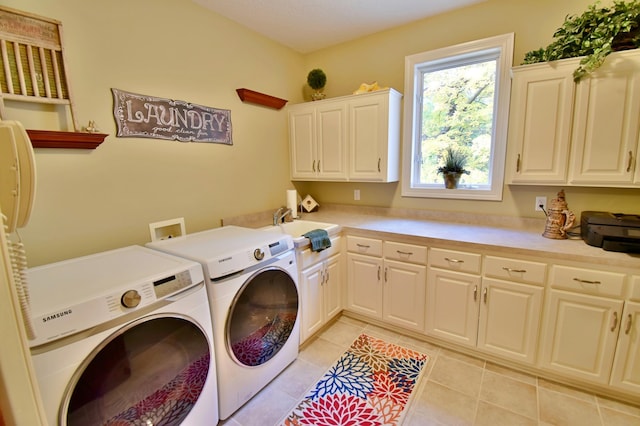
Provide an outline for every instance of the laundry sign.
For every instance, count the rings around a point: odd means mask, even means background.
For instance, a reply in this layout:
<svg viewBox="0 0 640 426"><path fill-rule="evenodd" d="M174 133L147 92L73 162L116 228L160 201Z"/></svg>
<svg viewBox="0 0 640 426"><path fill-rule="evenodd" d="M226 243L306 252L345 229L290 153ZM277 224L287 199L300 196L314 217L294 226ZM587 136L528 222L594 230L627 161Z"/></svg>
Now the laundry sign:
<svg viewBox="0 0 640 426"><path fill-rule="evenodd" d="M220 109L194 104L183 101L136 94L112 88L114 103L114 118L118 128L117 137L141 137L189 142L208 142L232 145L232 131L230 110Z"/></svg>

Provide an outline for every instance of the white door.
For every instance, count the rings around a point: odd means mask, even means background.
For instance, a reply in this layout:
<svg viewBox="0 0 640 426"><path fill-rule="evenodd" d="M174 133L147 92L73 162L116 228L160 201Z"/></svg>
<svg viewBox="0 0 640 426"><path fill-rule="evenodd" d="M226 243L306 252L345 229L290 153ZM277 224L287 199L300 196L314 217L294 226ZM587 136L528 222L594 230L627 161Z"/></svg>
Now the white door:
<svg viewBox="0 0 640 426"><path fill-rule="evenodd" d="M544 289L540 287L484 278L482 292L477 346L484 351L531 364L535 362L538 338L538 334Z"/></svg>
<svg viewBox="0 0 640 426"><path fill-rule="evenodd" d="M541 339L541 367L568 375L607 385L612 363L619 329L618 325L623 305L622 301L582 294L566 292L554 289L550 291Z"/></svg>
<svg viewBox="0 0 640 426"><path fill-rule="evenodd" d="M316 167L319 178L337 181L347 179L347 122L346 103L342 102L331 102L327 103L323 102L318 106L316 114L317 120L317 158Z"/></svg>
<svg viewBox="0 0 640 426"><path fill-rule="evenodd" d="M325 322L334 317L342 310L342 263L340 254L336 254L330 258L325 263L324 305L325 313Z"/></svg>
<svg viewBox="0 0 640 426"><path fill-rule="evenodd" d="M350 148L350 163L349 178L355 180L382 180L384 166L385 172L387 159L386 147L388 123L388 91L383 96L367 95L362 98L351 100L349 106Z"/></svg>
<svg viewBox="0 0 640 426"><path fill-rule="evenodd" d="M424 331L424 322L426 283L426 266L388 260L384 260L384 290L383 319L388 322L417 331Z"/></svg>
<svg viewBox="0 0 640 426"><path fill-rule="evenodd" d="M317 174L316 165L316 128L315 109L307 106L303 106L290 109L289 116L289 126L291 173L291 179L315 179Z"/></svg>
<svg viewBox="0 0 640 426"><path fill-rule="evenodd" d="M426 332L431 335L467 346L475 346L477 337L478 312L479 306L478 300L480 291L480 276L429 268L427 283L427 309Z"/></svg>
<svg viewBox="0 0 640 426"><path fill-rule="evenodd" d="M376 318L382 318L382 282L381 278L382 268L382 259L374 257L348 253L347 257L348 283L347 301L349 309L355 312L364 314Z"/></svg>
<svg viewBox="0 0 640 426"><path fill-rule="evenodd" d="M323 323L323 264L319 263L301 272L301 281L299 284L302 301L302 306L301 315L302 319L301 326L301 341L304 341L322 327Z"/></svg>
<svg viewBox="0 0 640 426"><path fill-rule="evenodd" d="M610 384L614 387L640 394L640 303L630 302L626 302L620 325L620 331L612 373Z"/></svg>

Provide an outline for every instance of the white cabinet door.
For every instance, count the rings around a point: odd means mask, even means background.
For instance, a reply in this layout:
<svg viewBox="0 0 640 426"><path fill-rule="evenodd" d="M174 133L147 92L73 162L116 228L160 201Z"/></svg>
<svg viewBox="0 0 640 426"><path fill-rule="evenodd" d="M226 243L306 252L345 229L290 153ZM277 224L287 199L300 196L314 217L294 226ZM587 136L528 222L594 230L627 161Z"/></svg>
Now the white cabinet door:
<svg viewBox="0 0 640 426"><path fill-rule="evenodd" d="M323 263L319 263L302 271L299 285L301 296L302 309L301 316L302 320L301 327L301 343L309 337L321 328L324 324L323 310L324 290L323 286L324 276L324 267Z"/></svg>
<svg viewBox="0 0 640 426"><path fill-rule="evenodd" d="M618 333L618 327L623 305L623 301L582 294L572 293L553 289L549 292L541 340L540 364L542 368L558 372L566 376L579 378L602 384L608 384Z"/></svg>
<svg viewBox="0 0 640 426"><path fill-rule="evenodd" d="M337 254L329 258L325 263L325 280L323 293L324 301L324 321L325 323L341 312L342 308L342 267L341 254Z"/></svg>
<svg viewBox="0 0 640 426"><path fill-rule="evenodd" d="M318 172L318 178L325 180L333 180L338 181L347 179L347 121L346 107L343 102L336 102L324 103L320 102L316 109L317 125L317 145L316 168Z"/></svg>
<svg viewBox="0 0 640 426"><path fill-rule="evenodd" d="M400 122L400 109L401 95L393 90L386 90L352 97L349 102L349 132L350 154L349 179L357 181L379 181L390 182L399 180Z"/></svg>
<svg viewBox="0 0 640 426"><path fill-rule="evenodd" d="M384 259L384 287L383 319L387 322L418 331L424 331L424 325L426 273L426 266L418 265Z"/></svg>
<svg viewBox="0 0 640 426"><path fill-rule="evenodd" d="M634 392L640 396L640 303L630 302L626 302L623 314L621 320L619 337L610 382L611 386L624 390Z"/></svg>
<svg viewBox="0 0 640 426"><path fill-rule="evenodd" d="M624 55L613 57L588 77L578 82L575 103L571 158L572 162L570 184L632 184L634 174L634 162L637 151L640 123L640 73L637 62L623 60Z"/></svg>
<svg viewBox="0 0 640 426"><path fill-rule="evenodd" d="M477 346L484 351L504 357L531 364L535 362L544 287L534 286L484 278L482 284L481 303Z"/></svg>
<svg viewBox="0 0 640 426"><path fill-rule="evenodd" d="M290 157L291 179L315 179L317 174L316 165L316 115L315 108L310 105L302 105L290 109L289 114Z"/></svg>
<svg viewBox="0 0 640 426"><path fill-rule="evenodd" d="M427 300L426 333L453 342L468 346L475 346L477 338L478 314L479 305L477 301L479 297L481 281L479 276L457 272L448 271L430 267L428 272L427 285Z"/></svg>
<svg viewBox="0 0 640 426"><path fill-rule="evenodd" d="M577 65L574 61L560 61L551 66L547 63L514 68L512 83L509 131L510 163L508 168L511 183L566 183L575 85L572 74Z"/></svg>
<svg viewBox="0 0 640 426"><path fill-rule="evenodd" d="M370 256L349 253L347 254L348 268L348 287L347 300L348 308L352 311L380 319L382 318L383 291L381 275L382 273L382 259Z"/></svg>

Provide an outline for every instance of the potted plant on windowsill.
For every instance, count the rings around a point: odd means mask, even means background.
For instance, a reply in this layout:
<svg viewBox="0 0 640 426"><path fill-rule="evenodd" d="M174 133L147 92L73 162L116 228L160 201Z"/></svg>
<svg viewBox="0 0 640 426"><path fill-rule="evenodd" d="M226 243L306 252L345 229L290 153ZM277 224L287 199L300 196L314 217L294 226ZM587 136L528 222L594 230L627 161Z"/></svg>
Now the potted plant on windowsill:
<svg viewBox="0 0 640 426"><path fill-rule="evenodd" d="M438 168L437 172L443 175L445 186L448 189L453 189L457 188L460 178L464 174L469 174L470 172L465 169L468 158L466 154L457 148L447 147L444 154L443 159L444 164Z"/></svg>

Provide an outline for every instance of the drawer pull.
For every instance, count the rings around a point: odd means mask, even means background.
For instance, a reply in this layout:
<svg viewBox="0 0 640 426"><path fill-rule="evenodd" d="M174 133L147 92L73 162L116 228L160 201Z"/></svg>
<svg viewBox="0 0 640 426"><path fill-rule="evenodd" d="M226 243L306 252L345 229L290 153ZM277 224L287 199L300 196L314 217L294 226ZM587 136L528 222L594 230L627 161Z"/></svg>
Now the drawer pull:
<svg viewBox="0 0 640 426"><path fill-rule="evenodd" d="M525 273L528 271L525 269L515 269L507 267L503 267L502 269L506 271L512 273L510 272L517 273Z"/></svg>
<svg viewBox="0 0 640 426"><path fill-rule="evenodd" d="M477 295L478 289L477 284L475 287L474 285L473 296L474 302L477 301Z"/></svg>
<svg viewBox="0 0 640 426"><path fill-rule="evenodd" d="M625 329L625 334L627 334L628 335L630 333L632 325L632 316L630 313L628 316L628 320Z"/></svg>
<svg viewBox="0 0 640 426"><path fill-rule="evenodd" d="M601 281L595 281L585 280L578 278L573 278L574 281L584 284L589 284L598 285L602 284Z"/></svg>
<svg viewBox="0 0 640 426"><path fill-rule="evenodd" d="M413 256L413 252L407 252L399 250L396 250L399 255Z"/></svg>
<svg viewBox="0 0 640 426"><path fill-rule="evenodd" d="M357 245L356 243L357 247L362 248L366 248L366 249L370 248L370 245L368 245L357 243Z"/></svg>
<svg viewBox="0 0 640 426"><path fill-rule="evenodd" d="M464 263L464 260L457 259L446 257L444 259L449 262L452 263Z"/></svg>
<svg viewBox="0 0 640 426"><path fill-rule="evenodd" d="M616 311L614 311L613 316L613 323L611 329L612 332L616 332L615 331L617 327L618 321L618 316Z"/></svg>

